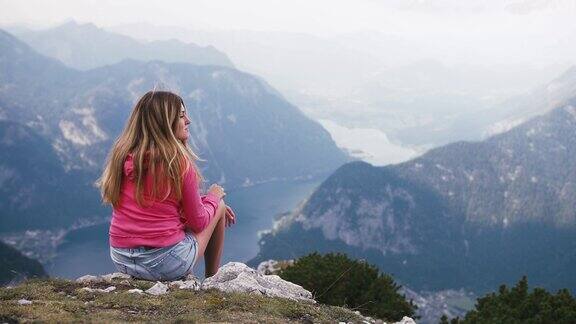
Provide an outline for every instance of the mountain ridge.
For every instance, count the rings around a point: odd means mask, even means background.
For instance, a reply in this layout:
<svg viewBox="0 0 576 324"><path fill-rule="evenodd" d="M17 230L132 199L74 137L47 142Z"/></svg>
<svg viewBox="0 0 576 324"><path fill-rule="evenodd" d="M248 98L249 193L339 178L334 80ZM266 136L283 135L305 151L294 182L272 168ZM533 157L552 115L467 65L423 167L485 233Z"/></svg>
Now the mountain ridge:
<svg viewBox="0 0 576 324"><path fill-rule="evenodd" d="M13 33L43 55L55 58L70 67L81 70L87 70L106 65L117 63L123 59L130 58L145 60L159 59L169 62L184 62L201 65L213 65L235 67L227 55L212 46L200 46L190 42L185 43L175 39L159 41L143 42L130 37L105 30L91 23L80 24L74 21L69 21L57 26L42 30L31 30L23 28L14 28L10 29Z"/></svg>
<svg viewBox="0 0 576 324"><path fill-rule="evenodd" d="M202 160L200 166L207 180L220 182L230 189L264 182L312 178L325 175L349 159L335 144L327 132L317 123L309 119L294 106L287 102L262 79L227 67L156 61L144 62L132 59L86 71L74 70L55 60L41 55L8 33L0 32L0 115L3 120L19 121L47 140L59 159L66 174L83 173L82 179L91 184L98 177L113 140L121 131L133 105L140 96L151 89L166 89L181 94L191 117L191 141ZM96 190L87 184L84 192L88 194ZM91 210L103 216L102 206ZM8 219L16 220L17 213L13 213ZM94 201L99 200L99 195L94 194ZM70 177L62 177L63 182ZM7 194L6 199L14 198Z"/></svg>
<svg viewBox="0 0 576 324"><path fill-rule="evenodd" d="M544 115L537 117L507 132L479 142L458 142L434 149L420 157L395 165L375 167L363 162L348 163L335 171L299 209L279 220L273 229L263 234L260 241L260 253L249 263L253 264L269 259L290 259L312 252L344 252L356 258L364 258L377 265L384 271L393 273L401 282L417 290L466 289L481 293L502 282L512 283L518 276L526 273L533 282L551 289L568 288L576 292L576 281L570 273L576 265L576 216L574 211L576 187L576 163L572 158L576 149L576 98Z"/></svg>

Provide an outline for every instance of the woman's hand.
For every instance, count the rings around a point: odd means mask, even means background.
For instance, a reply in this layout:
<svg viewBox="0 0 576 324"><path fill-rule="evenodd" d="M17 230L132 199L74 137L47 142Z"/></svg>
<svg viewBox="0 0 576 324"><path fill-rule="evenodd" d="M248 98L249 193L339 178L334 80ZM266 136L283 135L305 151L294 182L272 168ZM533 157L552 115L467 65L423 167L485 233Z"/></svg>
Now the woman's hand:
<svg viewBox="0 0 576 324"><path fill-rule="evenodd" d="M236 216L234 212L231 207L226 205L226 209L225 216L226 224L225 222L226 227L229 227L236 223Z"/></svg>
<svg viewBox="0 0 576 324"><path fill-rule="evenodd" d="M226 194L221 186L217 184L212 184L208 190L208 192L213 194L222 199Z"/></svg>

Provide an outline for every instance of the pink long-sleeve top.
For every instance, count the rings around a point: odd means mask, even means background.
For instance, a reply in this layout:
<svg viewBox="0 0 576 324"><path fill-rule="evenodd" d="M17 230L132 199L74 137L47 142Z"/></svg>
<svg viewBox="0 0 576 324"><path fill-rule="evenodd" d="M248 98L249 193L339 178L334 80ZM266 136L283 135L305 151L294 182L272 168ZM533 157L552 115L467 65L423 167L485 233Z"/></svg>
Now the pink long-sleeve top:
<svg viewBox="0 0 576 324"><path fill-rule="evenodd" d="M178 201L171 196L162 201L158 200L151 201L147 200L145 206L141 207L136 203L135 194L135 181L133 171L133 157L130 153L125 161L123 168L123 175L118 207L113 209L112 218L109 233L111 246L119 248L132 248L141 246L156 247L165 247L175 244L184 238L186 228L196 233L201 232L209 223L214 216L220 202L220 198L211 193L201 196L199 192L198 180L193 168L189 168L184 174L182 188L182 200ZM150 188L152 179L146 176L144 182L145 188L144 193Z"/></svg>

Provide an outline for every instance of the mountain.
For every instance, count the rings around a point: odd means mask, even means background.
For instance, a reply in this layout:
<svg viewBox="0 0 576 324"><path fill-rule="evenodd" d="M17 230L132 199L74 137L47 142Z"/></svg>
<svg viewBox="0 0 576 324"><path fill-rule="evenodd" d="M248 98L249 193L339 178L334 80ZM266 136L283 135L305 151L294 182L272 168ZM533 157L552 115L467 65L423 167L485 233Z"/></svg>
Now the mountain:
<svg viewBox="0 0 576 324"><path fill-rule="evenodd" d="M568 288L576 292L576 277L572 276L576 263L576 163L573 157L576 150L576 97L544 115L536 117L509 131L480 142L459 142L432 150L420 157L404 163L383 167L374 167L364 162L355 162L344 165L328 178L298 210L279 220L274 229L261 238L259 255L253 261L293 258L314 251L341 251L376 264L385 272L390 272L403 283L416 290L467 289L481 293L491 289L503 282L512 283L522 274L526 274L531 281L550 289Z"/></svg>
<svg viewBox="0 0 576 324"><path fill-rule="evenodd" d="M87 173L76 170L65 172L56 153L49 142L29 127L15 122L0 120L0 190L0 208L1 212L0 225L2 232L15 231L48 226L53 227L65 227L80 219L92 219L107 212L97 199L99 192L91 186L92 181Z"/></svg>
<svg viewBox="0 0 576 324"><path fill-rule="evenodd" d="M62 167L54 175L64 172L86 187L97 178L113 141L119 134L136 100L145 92L159 86L182 94L192 120L190 128L192 141L202 160L200 166L208 181L217 181L229 188L270 181L299 179L326 175L348 160L347 156L337 148L330 136L319 124L307 118L294 106L287 102L273 89L259 78L227 67L195 65L184 63L145 62L130 60L83 72L68 68L56 60L40 55L8 33L0 32L0 117L5 120L18 122L32 129L45 140L44 146L51 146ZM102 207L87 208L97 205L98 195L94 194L89 203L83 213L101 215ZM15 212L3 217L10 224L28 222L19 219L20 213ZM23 166L17 173L26 174L25 164L15 159L6 168ZM38 185L38 189L53 185L64 186L67 177L57 176L59 183ZM51 219L47 218L41 223L35 223L36 227L53 226ZM11 184L14 189L27 186L23 180ZM3 199L10 202L17 191L9 191ZM2 227L1 231L9 231L12 227ZM53 213L60 213L64 211L56 208Z"/></svg>
<svg viewBox="0 0 576 324"><path fill-rule="evenodd" d="M575 96L576 96L576 66L572 66L550 82L536 88L527 94L511 98L489 111L487 115L493 117L489 120L489 124L485 126L483 130L485 134L492 135L505 131L537 115L543 114L553 109L563 102Z"/></svg>
<svg viewBox="0 0 576 324"><path fill-rule="evenodd" d="M12 282L22 281L24 279L30 277L47 277L47 276L41 264L37 261L26 257L15 249L4 243L0 242L0 263L2 266L0 269L0 286L3 286Z"/></svg>
<svg viewBox="0 0 576 324"><path fill-rule="evenodd" d="M116 63L128 58L147 61L152 60L159 60L167 62L183 62L200 65L213 65L233 67L232 63L226 55L212 46L199 46L193 43L186 43L173 39L148 42L141 42L127 36L106 31L90 23L81 24L71 21L49 29L36 31L20 28L9 29L14 35L28 44L37 51L46 56L56 58L70 67L81 70L88 70L94 68Z"/></svg>
<svg viewBox="0 0 576 324"><path fill-rule="evenodd" d="M162 40L172 38L204 45L211 44L228 54L239 69L262 76L275 87L279 89L293 101L296 94L314 92L338 94L347 90L366 76L370 75L382 65L382 52L377 55L369 55L356 48L325 37L300 32L233 30L203 30L180 27L153 25L146 23L136 23L107 27L112 31L139 39Z"/></svg>
<svg viewBox="0 0 576 324"><path fill-rule="evenodd" d="M551 79L567 67L563 64L540 66L519 62L497 63L480 60L463 62L461 55L455 60L447 58L452 52L437 44L423 51L423 41L385 31L359 31L320 36L301 33L232 30L215 31L135 23L106 28L119 33L141 39L164 39L172 37L201 44L212 44L227 53L241 70L263 76L306 114L316 120L328 120L348 129L378 129L395 145L407 149L419 151L461 140L480 140L488 127L507 117L501 113L516 104L498 104L508 98L519 95ZM387 150L372 150L360 149L366 153L377 155ZM382 146L387 146L387 141L380 140Z"/></svg>

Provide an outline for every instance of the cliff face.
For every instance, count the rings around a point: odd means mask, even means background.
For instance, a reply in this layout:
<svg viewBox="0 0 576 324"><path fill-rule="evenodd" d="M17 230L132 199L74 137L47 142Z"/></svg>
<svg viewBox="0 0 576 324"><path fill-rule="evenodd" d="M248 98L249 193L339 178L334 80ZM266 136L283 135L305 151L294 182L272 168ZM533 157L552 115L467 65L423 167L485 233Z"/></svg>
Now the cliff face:
<svg viewBox="0 0 576 324"><path fill-rule="evenodd" d="M90 173L80 170L72 170L66 171L49 141L38 134L33 128L18 122L0 120L0 188L0 209L2 213L0 220L0 232L5 232L48 227L66 227L82 218L93 218L98 212L103 214L107 210L98 202L99 192L92 185ZM49 245L49 238L45 236L42 240L42 245ZM22 237L27 235L18 235Z"/></svg>
<svg viewBox="0 0 576 324"><path fill-rule="evenodd" d="M17 283L27 278L36 277L47 277L47 275L41 264L37 261L29 258L10 246L0 242L0 263L2 266L0 269L0 286L2 286L13 283Z"/></svg>
<svg viewBox="0 0 576 324"><path fill-rule="evenodd" d="M550 289L568 288L576 292L576 278L570 274L576 265L576 211L576 163L573 158L576 148L576 100L572 100L544 115L535 118L507 132L480 142L459 142L435 149L414 160L388 167L376 167L360 162L350 163L340 168L318 188L301 209L280 220L275 229L263 236L259 254L253 263L272 258L281 259L297 257L315 251L340 251L376 264L385 272L390 272L403 283L415 289L458 289L464 287L480 293L504 283L512 283L525 273L531 281Z"/></svg>

